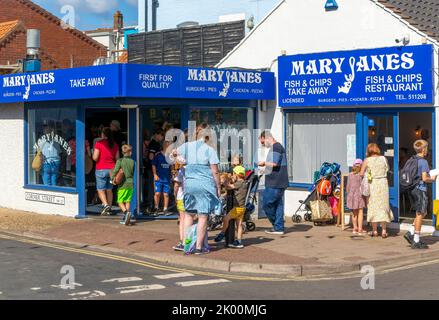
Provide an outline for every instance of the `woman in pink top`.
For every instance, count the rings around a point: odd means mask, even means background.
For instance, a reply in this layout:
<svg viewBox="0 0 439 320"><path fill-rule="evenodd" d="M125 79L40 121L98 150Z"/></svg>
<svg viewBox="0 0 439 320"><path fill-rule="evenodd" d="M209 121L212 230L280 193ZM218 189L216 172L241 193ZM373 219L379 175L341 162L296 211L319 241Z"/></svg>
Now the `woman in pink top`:
<svg viewBox="0 0 439 320"><path fill-rule="evenodd" d="M113 200L113 186L111 182L111 171L114 169L116 162L119 158L119 147L115 142L110 128L103 128L102 135L102 139L96 143L93 154L93 160L96 161L96 184L98 195L104 207L100 215L107 215L111 214L111 207Z"/></svg>

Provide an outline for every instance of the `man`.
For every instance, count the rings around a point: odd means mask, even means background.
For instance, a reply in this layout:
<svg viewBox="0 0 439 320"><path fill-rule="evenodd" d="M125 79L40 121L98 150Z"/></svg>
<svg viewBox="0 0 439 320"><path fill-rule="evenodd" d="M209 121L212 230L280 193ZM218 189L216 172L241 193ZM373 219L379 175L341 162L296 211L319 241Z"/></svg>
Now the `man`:
<svg viewBox="0 0 439 320"><path fill-rule="evenodd" d="M117 120L113 120L110 125L110 128L113 134L114 141L116 142L119 148L119 153L122 154L122 147L123 145L128 143L126 136L122 133L121 128L120 122Z"/></svg>
<svg viewBox="0 0 439 320"><path fill-rule="evenodd" d="M147 213L156 213L154 209L154 196L155 192L154 181L154 177L152 169L152 162L156 154L162 150L162 143L164 139L164 133L162 129L156 129L152 138L148 145L147 157L145 164L145 171L146 195Z"/></svg>
<svg viewBox="0 0 439 320"><path fill-rule="evenodd" d="M274 227L270 230L265 232L269 234L280 235L284 235L284 196L285 190L288 186L289 182L287 165L286 152L283 146L278 142L274 138L269 131L263 131L259 138L261 145L262 145L270 149L266 161L259 162L258 166L265 168L265 189L263 193L263 209L266 215Z"/></svg>

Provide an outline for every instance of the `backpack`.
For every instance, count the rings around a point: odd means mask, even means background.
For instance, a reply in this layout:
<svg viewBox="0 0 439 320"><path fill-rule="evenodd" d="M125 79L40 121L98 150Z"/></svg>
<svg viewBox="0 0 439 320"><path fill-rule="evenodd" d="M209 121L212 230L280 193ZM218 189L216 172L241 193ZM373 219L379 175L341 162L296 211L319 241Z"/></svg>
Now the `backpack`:
<svg viewBox="0 0 439 320"><path fill-rule="evenodd" d="M404 193L411 190L418 185L421 179L418 173L418 163L419 157L415 156L412 156L405 164L400 173L399 182L400 180L400 193Z"/></svg>

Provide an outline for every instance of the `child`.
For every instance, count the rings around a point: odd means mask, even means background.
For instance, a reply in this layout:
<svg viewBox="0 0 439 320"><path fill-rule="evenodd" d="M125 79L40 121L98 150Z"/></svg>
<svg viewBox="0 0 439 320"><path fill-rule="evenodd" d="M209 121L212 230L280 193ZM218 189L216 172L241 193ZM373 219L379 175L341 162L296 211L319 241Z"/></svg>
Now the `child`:
<svg viewBox="0 0 439 320"><path fill-rule="evenodd" d="M184 240L185 236L184 231L184 221L185 215L184 200L184 190L185 164L185 160L181 158L177 158L176 166L180 166L180 167L176 176L174 179L175 183L174 187L174 191L176 202L177 209L179 213L179 235L180 239L178 244L172 248L177 251L184 251Z"/></svg>
<svg viewBox="0 0 439 320"><path fill-rule="evenodd" d="M223 240L225 236L225 233L229 225L230 220L234 219L236 223L237 227L237 238L232 244L228 245L233 248L238 248L240 249L244 247L242 243L242 237L243 229L242 225L245 212L245 201L247 193L247 186L244 179L245 177L245 168L241 166L236 166L233 170L233 181L228 184L228 189L234 191L234 208L228 213L224 219L222 231L219 233L215 239L215 242L219 242Z"/></svg>
<svg viewBox="0 0 439 320"><path fill-rule="evenodd" d="M165 142L162 150L157 153L154 158L152 162L152 168L154 177L155 185L155 194L154 199L155 205L154 214L158 214L161 195L163 194L164 199L164 203L163 214L167 215L171 212L168 211L170 184L171 170L170 165L167 161L163 149L166 150L170 142Z"/></svg>
<svg viewBox="0 0 439 320"><path fill-rule="evenodd" d="M412 201L412 207L416 212L416 217L414 223L410 231L405 234L404 237L411 245L411 249L427 249L428 245L421 241L420 238L422 223L423 219L427 213L428 202L427 187L427 183L434 183L437 176L429 176L430 169L426 158L428 154L428 142L424 140L416 140L413 146L416 153L418 171L418 175L420 179L419 183L410 191L410 196Z"/></svg>
<svg viewBox="0 0 439 320"><path fill-rule="evenodd" d="M365 200L363 194L362 196L361 187L362 177L360 176L360 172L363 161L360 159L356 159L354 162L352 172L349 174L346 188L347 192L347 207L353 211L352 222L353 220L353 235L364 235L365 231L363 229L363 210L365 206Z"/></svg>
<svg viewBox="0 0 439 320"><path fill-rule="evenodd" d="M132 147L126 144L122 146L123 158L117 160L115 167L112 173L111 179L113 180L122 167L124 174L124 180L121 185L118 186L117 196L117 200L118 204L124 215L124 216L120 223L127 226L135 223L135 219L130 211L130 205L133 196L134 182L133 182L135 163L131 158L132 154Z"/></svg>

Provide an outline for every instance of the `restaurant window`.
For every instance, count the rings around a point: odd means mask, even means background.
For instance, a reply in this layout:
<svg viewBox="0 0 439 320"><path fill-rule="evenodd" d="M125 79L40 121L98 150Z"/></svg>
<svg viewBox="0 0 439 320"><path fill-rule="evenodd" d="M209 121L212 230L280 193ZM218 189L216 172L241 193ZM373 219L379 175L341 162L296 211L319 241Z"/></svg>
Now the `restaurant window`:
<svg viewBox="0 0 439 320"><path fill-rule="evenodd" d="M217 147L220 160L220 171L229 171L232 156L238 155L242 158L245 167L252 168L253 156L253 147L252 143L254 124L254 110L251 108L191 108L190 120L195 121L197 124L202 123L208 123L215 132L218 139ZM232 143L232 137L238 137L237 144Z"/></svg>
<svg viewBox="0 0 439 320"><path fill-rule="evenodd" d="M356 157L356 136L355 113L287 113L287 132L286 139L288 162L288 170L290 182L299 183L313 183L315 171L318 171L324 162L336 162L340 164L342 173L348 173L350 168Z"/></svg>
<svg viewBox="0 0 439 320"><path fill-rule="evenodd" d="M76 187L75 173L76 169L76 158L75 154L76 142L76 109L56 108L40 108L28 110L28 184L49 186L56 187Z"/></svg>

